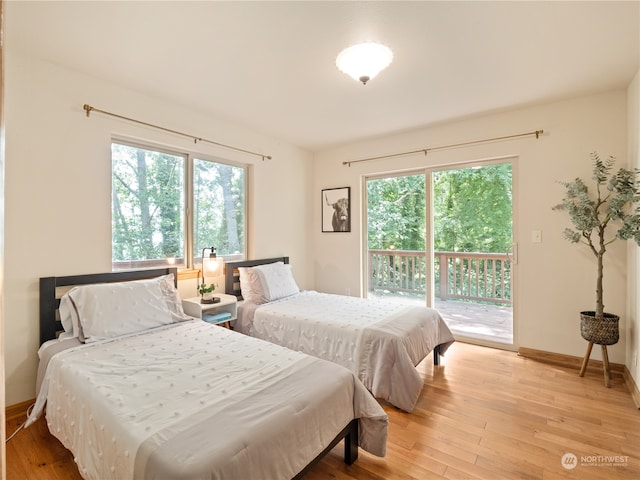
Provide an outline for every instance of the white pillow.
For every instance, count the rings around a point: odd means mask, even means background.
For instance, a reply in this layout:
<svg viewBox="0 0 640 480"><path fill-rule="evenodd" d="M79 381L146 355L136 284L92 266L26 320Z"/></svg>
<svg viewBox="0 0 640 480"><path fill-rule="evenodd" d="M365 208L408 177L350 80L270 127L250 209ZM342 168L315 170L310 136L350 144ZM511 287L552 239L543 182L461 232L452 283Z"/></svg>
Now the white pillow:
<svg viewBox="0 0 640 480"><path fill-rule="evenodd" d="M78 337L80 333L79 322L75 308L67 292L60 298L59 312L60 318L64 331L59 337L60 339Z"/></svg>
<svg viewBox="0 0 640 480"><path fill-rule="evenodd" d="M264 297L262 286L260 280L251 267L238 267L241 293L244 300L257 304L264 303L263 299Z"/></svg>
<svg viewBox="0 0 640 480"><path fill-rule="evenodd" d="M151 279L126 282L86 285L75 287L67 294L73 305L78 318L80 340L87 343L128 334L188 319L182 308L178 293L173 285L173 274Z"/></svg>
<svg viewBox="0 0 640 480"><path fill-rule="evenodd" d="M187 316L184 312L182 305L182 300L175 286L174 274L173 273L158 277L151 280L155 280L159 283L163 293L163 297L167 305L167 307L171 313L174 321L179 321L192 320L192 317Z"/></svg>
<svg viewBox="0 0 640 480"><path fill-rule="evenodd" d="M276 300L299 293L300 291L292 275L291 265L280 262L257 266L252 268L253 273L255 273L259 279L262 287L262 303L268 302Z"/></svg>

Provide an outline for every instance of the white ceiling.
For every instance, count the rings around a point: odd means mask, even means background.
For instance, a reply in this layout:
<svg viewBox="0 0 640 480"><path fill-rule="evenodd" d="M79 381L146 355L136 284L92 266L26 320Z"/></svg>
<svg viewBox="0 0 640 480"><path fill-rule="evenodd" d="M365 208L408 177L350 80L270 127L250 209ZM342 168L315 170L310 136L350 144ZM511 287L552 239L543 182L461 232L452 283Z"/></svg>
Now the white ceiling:
<svg viewBox="0 0 640 480"><path fill-rule="evenodd" d="M9 0L5 5L6 46L189 108L246 126L313 151L353 141L475 115L626 87L638 70L640 54L639 1L437 2L330 2L102 1L44 1ZM395 57L392 65L364 86L337 70L334 59L344 47L365 41L378 41L391 47Z"/></svg>

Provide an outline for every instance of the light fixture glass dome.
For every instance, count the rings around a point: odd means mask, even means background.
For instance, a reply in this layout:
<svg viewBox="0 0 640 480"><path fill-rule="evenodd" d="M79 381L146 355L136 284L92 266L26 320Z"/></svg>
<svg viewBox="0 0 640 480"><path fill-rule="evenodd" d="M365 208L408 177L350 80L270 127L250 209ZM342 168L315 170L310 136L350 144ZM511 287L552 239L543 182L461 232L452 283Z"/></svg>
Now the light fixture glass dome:
<svg viewBox="0 0 640 480"><path fill-rule="evenodd" d="M365 84L382 70L389 66L393 59L393 53L389 48L381 44L369 42L356 45L349 47L341 52L336 59L336 64L339 70L349 75L356 80L360 81Z"/></svg>

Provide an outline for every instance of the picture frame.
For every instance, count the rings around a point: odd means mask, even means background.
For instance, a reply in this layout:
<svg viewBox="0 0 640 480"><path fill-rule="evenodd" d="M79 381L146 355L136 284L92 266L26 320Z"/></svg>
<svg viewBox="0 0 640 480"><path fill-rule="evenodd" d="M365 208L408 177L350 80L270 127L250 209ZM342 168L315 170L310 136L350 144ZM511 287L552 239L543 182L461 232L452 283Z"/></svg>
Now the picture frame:
<svg viewBox="0 0 640 480"><path fill-rule="evenodd" d="M321 195L322 215L322 232L329 233L336 233L351 232L351 208L350 187L333 188L322 189Z"/></svg>

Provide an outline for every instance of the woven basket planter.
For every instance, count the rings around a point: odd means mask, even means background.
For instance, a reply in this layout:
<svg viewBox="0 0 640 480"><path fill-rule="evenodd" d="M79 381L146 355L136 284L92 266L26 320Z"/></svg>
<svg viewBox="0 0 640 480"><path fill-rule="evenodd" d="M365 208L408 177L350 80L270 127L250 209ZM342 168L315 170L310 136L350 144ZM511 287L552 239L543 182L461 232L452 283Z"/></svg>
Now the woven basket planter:
<svg viewBox="0 0 640 480"><path fill-rule="evenodd" d="M587 341L602 345L612 345L618 342L619 338L619 316L612 314L604 313L604 319L596 319L594 311L585 311L580 313L581 317L581 336Z"/></svg>

